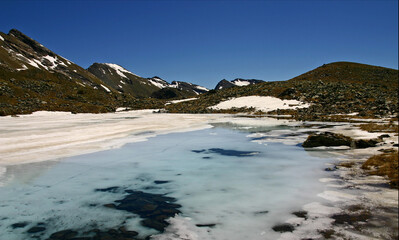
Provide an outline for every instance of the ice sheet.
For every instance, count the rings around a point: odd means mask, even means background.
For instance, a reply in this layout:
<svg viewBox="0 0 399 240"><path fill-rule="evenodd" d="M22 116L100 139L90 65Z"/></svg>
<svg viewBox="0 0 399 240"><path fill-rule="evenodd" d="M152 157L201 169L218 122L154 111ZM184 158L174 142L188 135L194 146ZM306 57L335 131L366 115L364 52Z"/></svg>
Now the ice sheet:
<svg viewBox="0 0 399 240"><path fill-rule="evenodd" d="M168 239L167 236L178 236L182 239L264 239L277 238L280 234L273 231L270 227L292 217L292 212L300 209L305 204L319 198L316 194L324 190L324 184L316 180L322 177L327 177L323 167L326 160L309 156L302 148L278 143L271 143L266 146L253 143L246 133L223 128L212 128L198 131L160 135L147 141L126 144L122 148L77 156L60 161L52 161L8 166L5 175L6 183L0 190L0 216L9 216L0 222L0 231L6 233L9 240L31 235L24 233L38 222L46 222L46 230L43 236L47 236L53 232L66 229L88 230L93 227L102 229L113 228L123 225L132 230L139 231L143 236L157 232L140 226L138 217L127 212L103 207L103 205L122 198L124 193L95 192L95 189L117 186L123 189L131 189L160 194L166 194L177 199L177 203L182 205L181 215L169 220L171 224L164 235L159 235L154 239ZM227 155L220 151L191 151L198 149L213 149L222 149L238 155ZM19 222L27 222L29 226L12 230L11 225ZM259 154L242 156L239 151L257 152ZM215 227L196 227L197 224L215 224ZM22 182L17 180L28 173L32 174ZM155 180L168 182L164 184L154 184Z"/></svg>

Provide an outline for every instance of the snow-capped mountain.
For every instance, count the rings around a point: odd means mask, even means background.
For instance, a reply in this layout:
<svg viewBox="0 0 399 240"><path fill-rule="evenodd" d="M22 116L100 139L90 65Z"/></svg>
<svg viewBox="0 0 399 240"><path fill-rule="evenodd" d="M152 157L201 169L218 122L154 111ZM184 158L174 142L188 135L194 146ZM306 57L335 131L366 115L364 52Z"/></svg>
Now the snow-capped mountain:
<svg viewBox="0 0 399 240"><path fill-rule="evenodd" d="M194 93L194 94L198 95L209 91L210 90L206 88L198 85L187 82L179 81L173 81L169 84L168 82L157 76L155 76L151 78L148 78L151 83L159 87L160 88L173 88Z"/></svg>
<svg viewBox="0 0 399 240"><path fill-rule="evenodd" d="M186 82L178 81L173 81L169 86L169 87L178 89L180 90L192 92L197 95L204 93L209 91L210 90L206 88L198 85Z"/></svg>
<svg viewBox="0 0 399 240"><path fill-rule="evenodd" d="M173 81L170 85L168 82L157 76L150 78L144 78L137 75L127 70L121 66L116 64L108 63L95 63L89 67L87 70L116 90L120 92L129 94L133 96L140 97L154 97L158 94L153 95L153 93L165 88L172 88L176 89L182 93L177 93L176 97L191 97L205 92L209 89L197 85L185 82L181 82Z"/></svg>
<svg viewBox="0 0 399 240"><path fill-rule="evenodd" d="M127 70L121 66L116 64L110 63L93 63L87 70L117 91L121 93L125 93L137 97L148 97L155 91L159 90L159 87L151 83L151 81L146 78L141 77Z"/></svg>
<svg viewBox="0 0 399 240"><path fill-rule="evenodd" d="M235 80L229 81L225 79L222 80L216 85L215 90L217 90L229 88L236 86L245 86L253 84L257 84L265 81L261 80L253 79L246 79L236 78Z"/></svg>

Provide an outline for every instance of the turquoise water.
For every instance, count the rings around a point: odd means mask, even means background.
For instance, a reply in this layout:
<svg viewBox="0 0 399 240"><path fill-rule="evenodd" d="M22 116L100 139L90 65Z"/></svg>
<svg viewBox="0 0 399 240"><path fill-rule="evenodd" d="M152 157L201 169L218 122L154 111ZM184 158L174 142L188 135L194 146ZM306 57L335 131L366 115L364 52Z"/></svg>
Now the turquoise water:
<svg viewBox="0 0 399 240"><path fill-rule="evenodd" d="M163 195L174 199L174 203L179 205L179 223L168 231L185 231L194 239L276 239L280 235L272 230L273 226L293 217L292 212L300 210L303 205L318 199L317 194L323 191L325 185L317 180L329 173L324 172L325 163L332 160L310 156L302 147L275 142L258 144L252 134L260 131L265 136L270 129L253 129L249 132L219 126L209 129L190 132L160 135L143 142L128 144L121 148L63 159L38 163L10 166L1 180L0 195L0 239L45 239L55 232L67 229L73 229L81 235L93 229L117 229L122 226L129 230L137 231L141 237L160 233L156 229L142 225L143 218L132 212L103 206L106 204L115 204L129 194L126 190ZM41 227L41 231L34 233L27 233L33 227ZM99 189L113 188L108 191L99 191ZM166 239L161 234L156 239ZM286 126L281 128L291 130Z"/></svg>

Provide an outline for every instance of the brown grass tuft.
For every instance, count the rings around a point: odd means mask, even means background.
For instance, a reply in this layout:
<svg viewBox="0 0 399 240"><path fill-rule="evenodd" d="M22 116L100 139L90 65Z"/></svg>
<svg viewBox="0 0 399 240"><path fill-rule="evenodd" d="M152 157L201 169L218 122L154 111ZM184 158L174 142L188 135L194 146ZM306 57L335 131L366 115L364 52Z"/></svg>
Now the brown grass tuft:
<svg viewBox="0 0 399 240"><path fill-rule="evenodd" d="M367 170L365 171L369 174L382 176L386 176L389 178L391 187L395 188L399 188L398 167L398 151L395 151L391 153L385 153L377 155L375 155L371 157L362 165L362 169Z"/></svg>
<svg viewBox="0 0 399 240"><path fill-rule="evenodd" d="M359 126L362 130L370 132L396 132L397 134L398 130L398 125L390 123L388 124L366 123L368 124L362 124Z"/></svg>

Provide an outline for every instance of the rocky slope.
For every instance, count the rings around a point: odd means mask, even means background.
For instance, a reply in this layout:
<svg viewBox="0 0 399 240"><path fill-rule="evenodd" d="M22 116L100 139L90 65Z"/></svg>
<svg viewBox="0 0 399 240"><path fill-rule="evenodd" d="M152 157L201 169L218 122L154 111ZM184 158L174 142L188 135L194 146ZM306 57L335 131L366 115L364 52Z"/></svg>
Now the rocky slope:
<svg viewBox="0 0 399 240"><path fill-rule="evenodd" d="M116 64L103 64L95 63L87 70L48 49L41 44L17 30L13 29L7 34L0 32L0 115L24 114L40 110L82 112L108 112L113 111L118 107L128 107L133 109L154 108L161 108L166 102L149 97L162 89L167 88L176 93L173 97L178 98L183 98L195 96L208 90L199 86L183 82L174 82L170 84L159 78L142 78Z"/></svg>
<svg viewBox="0 0 399 240"><path fill-rule="evenodd" d="M5 115L21 113L28 113L38 110L57 110L79 112L105 112L114 110L119 100L123 102L126 96L122 96L92 74L74 63L54 53L36 41L30 38L17 30L13 29L8 34L0 33L0 108L1 106L0 115Z"/></svg>
<svg viewBox="0 0 399 240"><path fill-rule="evenodd" d="M185 102L167 106L167 111L172 112L209 113L215 111L208 108L230 98L255 95L262 96L272 96L284 99L293 99L311 103L311 107L295 110L277 111L278 114L292 114L296 119L303 120L331 120L331 114L341 114L357 112L362 117L375 117L397 115L398 111L398 70L379 67L356 63L344 62L337 62L324 65L320 67L287 81L271 82L266 82L258 84L210 92L202 96L195 101ZM245 111L245 109L234 110L229 112Z"/></svg>
<svg viewBox="0 0 399 240"><path fill-rule="evenodd" d="M251 79L246 79L236 78L235 80L229 81L225 79L222 80L216 85L215 90L218 90L225 89L237 86L246 86L254 84L256 84L264 82L263 80Z"/></svg>

